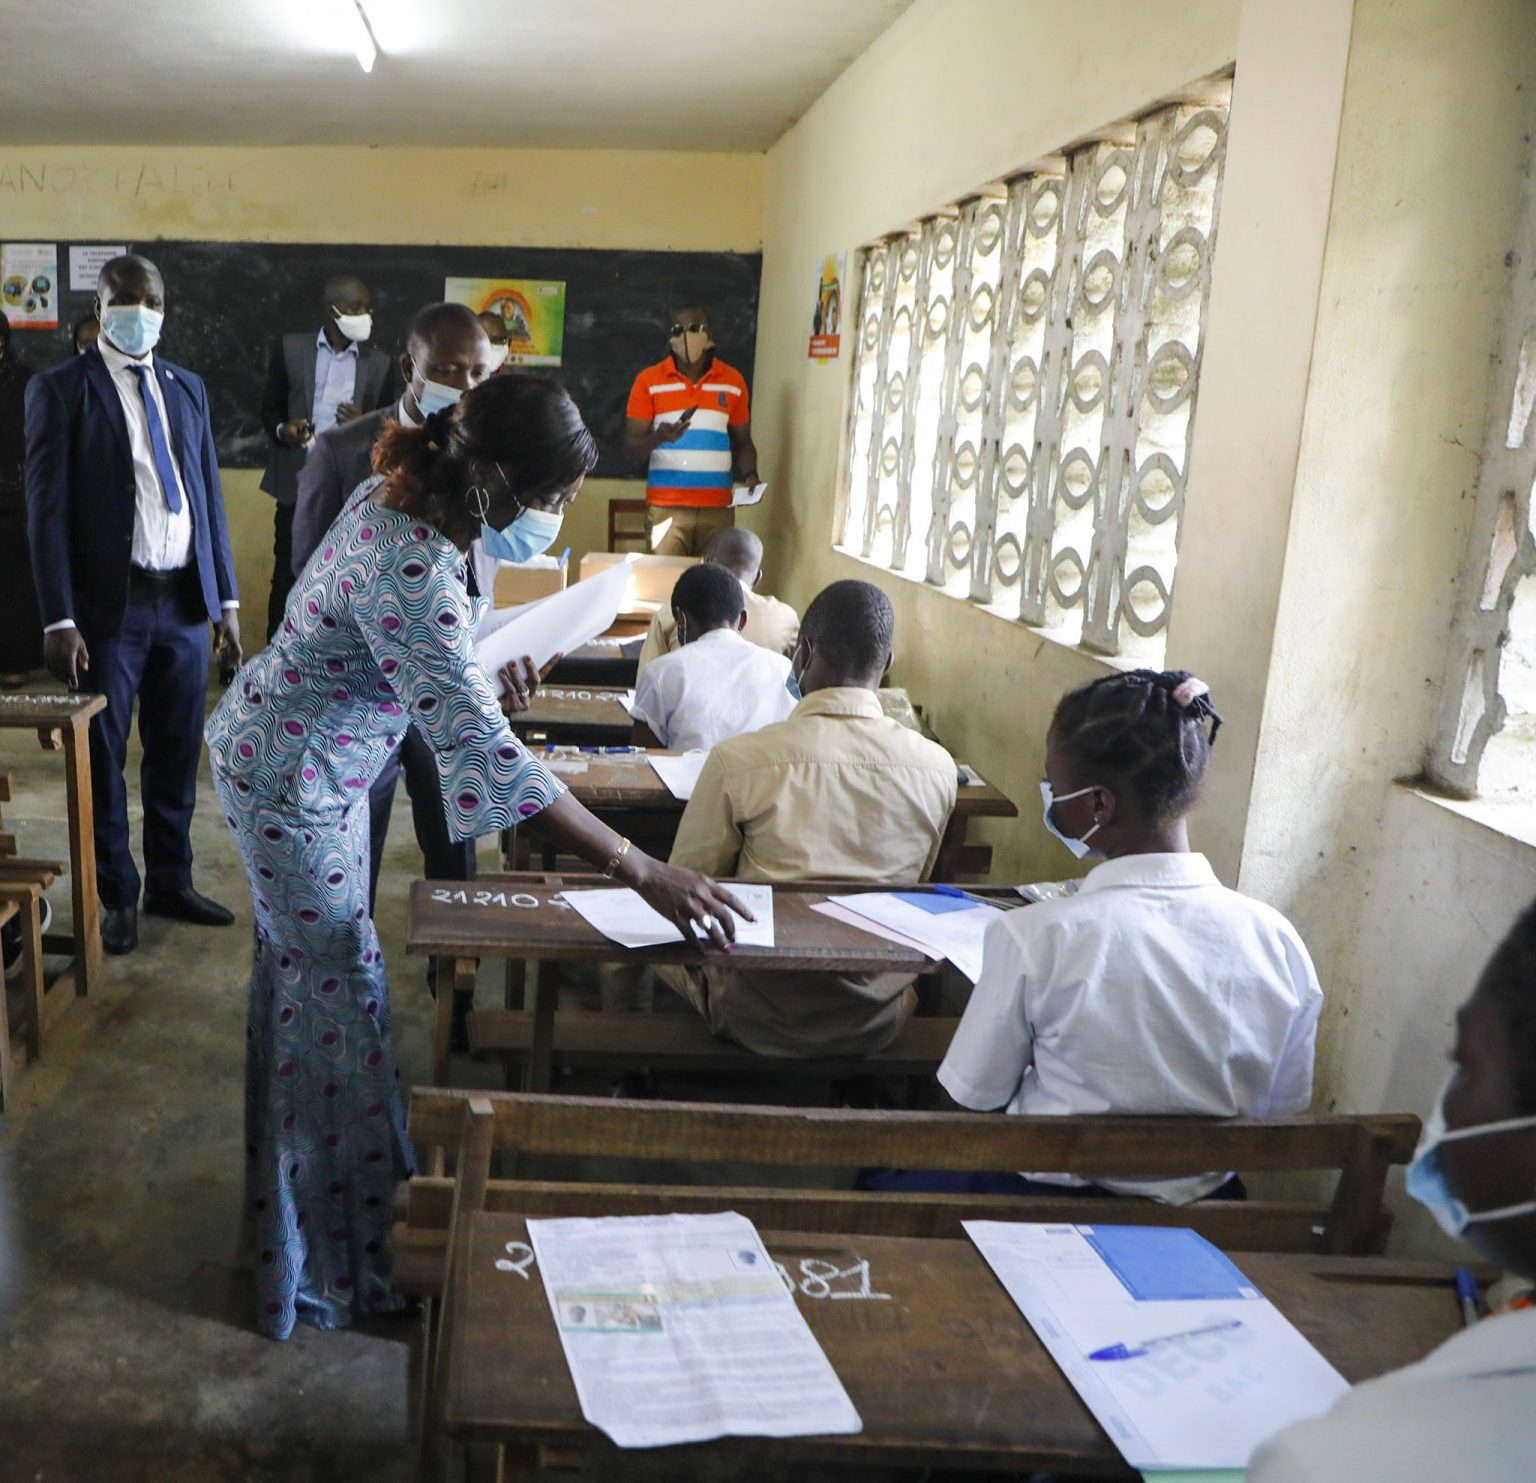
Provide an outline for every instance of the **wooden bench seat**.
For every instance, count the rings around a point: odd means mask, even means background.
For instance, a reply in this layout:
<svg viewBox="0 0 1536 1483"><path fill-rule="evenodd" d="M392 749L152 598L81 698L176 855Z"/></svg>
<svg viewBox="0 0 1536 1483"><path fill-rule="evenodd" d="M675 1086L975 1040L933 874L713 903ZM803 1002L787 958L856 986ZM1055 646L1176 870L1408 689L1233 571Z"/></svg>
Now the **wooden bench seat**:
<svg viewBox="0 0 1536 1483"><path fill-rule="evenodd" d="M808 1058L762 1056L735 1043L715 1036L701 1018L692 1014L623 1014L587 1011L559 1011L554 1018L552 1064L615 1071L653 1070L712 1070L834 1079L863 1074L930 1075L942 1061L959 1022L956 1018L913 1017L890 1047L867 1055ZM514 1065L526 1064L534 1048L536 1015L517 1011L475 1011L468 1018L471 1053L478 1058Z"/></svg>

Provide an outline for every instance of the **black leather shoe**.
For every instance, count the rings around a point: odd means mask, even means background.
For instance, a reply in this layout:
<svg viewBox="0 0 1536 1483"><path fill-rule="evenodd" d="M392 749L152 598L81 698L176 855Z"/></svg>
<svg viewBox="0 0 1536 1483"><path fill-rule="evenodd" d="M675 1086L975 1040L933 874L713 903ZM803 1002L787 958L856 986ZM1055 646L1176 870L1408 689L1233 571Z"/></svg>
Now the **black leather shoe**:
<svg viewBox="0 0 1536 1483"><path fill-rule="evenodd" d="M190 887L175 892L145 896L143 909L148 914L206 926L229 926L235 921L233 913Z"/></svg>
<svg viewBox="0 0 1536 1483"><path fill-rule="evenodd" d="M134 950L138 943L136 907L130 906L106 910L103 915L101 931L103 949L109 955L124 955Z"/></svg>

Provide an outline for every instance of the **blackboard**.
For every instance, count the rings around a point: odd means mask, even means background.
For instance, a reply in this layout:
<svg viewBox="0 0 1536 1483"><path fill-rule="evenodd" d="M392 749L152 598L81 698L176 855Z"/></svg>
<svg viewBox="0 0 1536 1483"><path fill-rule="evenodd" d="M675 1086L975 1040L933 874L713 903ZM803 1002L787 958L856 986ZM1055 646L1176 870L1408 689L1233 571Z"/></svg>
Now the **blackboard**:
<svg viewBox="0 0 1536 1483"><path fill-rule="evenodd" d="M373 291L375 323L371 342L398 356L410 318L420 306L443 298L446 277L512 277L564 281L568 289L563 364L546 372L567 386L599 440L604 478L640 474L622 461L620 447L627 396L637 371L665 357L669 309L701 302L712 313L719 353L750 379L754 356L761 259L759 254L482 247L181 242L168 240L128 244L158 263L167 284L167 318L161 349L165 357L202 375L209 388L220 461L224 467L262 467L270 445L258 416L270 346L283 333L320 330L321 284L333 273L356 272ZM17 331L15 345L22 358L39 370L71 354L70 325L91 311L93 292L66 290L61 298L59 331ZM68 282L68 247L84 243L59 242L59 276Z"/></svg>

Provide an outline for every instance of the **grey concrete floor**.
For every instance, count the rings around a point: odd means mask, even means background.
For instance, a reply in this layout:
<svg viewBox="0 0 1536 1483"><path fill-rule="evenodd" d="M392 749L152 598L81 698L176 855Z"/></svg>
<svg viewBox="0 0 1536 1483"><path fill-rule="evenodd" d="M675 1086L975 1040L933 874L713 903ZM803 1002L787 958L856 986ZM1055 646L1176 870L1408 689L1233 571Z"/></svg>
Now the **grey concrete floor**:
<svg viewBox="0 0 1536 1483"><path fill-rule="evenodd" d="M416 1475L406 1413L408 1351L415 1321L402 1318L329 1334L301 1326L286 1344L256 1334L248 1269L239 1257L244 1017L252 911L242 865L214 800L205 761L193 833L196 885L236 912L234 927L208 930L141 916L138 951L105 961L100 989L57 1022L40 1063L23 1070L0 1137L22 1262L20 1300L0 1326L0 1483L276 1483L403 1483ZM388 962L402 1076L408 1085L428 1080L430 1016L422 963L403 954L405 893L421 867L402 790L380 890L378 923ZM25 854L68 858L61 757L39 749L34 734L0 731L0 771L11 773L15 795L4 816ZM679 1477L677 1454L630 1453L586 1475L648 1483ZM740 1464L706 1470L711 1483L760 1483L778 1473ZM802 1466L794 1467L796 1483L891 1475ZM71 920L67 878L50 892L57 931ZM492 1085L495 1072L459 1061L454 1080ZM138 857L137 746L130 760L130 808ZM481 995L499 995L499 980L489 964L482 974Z"/></svg>

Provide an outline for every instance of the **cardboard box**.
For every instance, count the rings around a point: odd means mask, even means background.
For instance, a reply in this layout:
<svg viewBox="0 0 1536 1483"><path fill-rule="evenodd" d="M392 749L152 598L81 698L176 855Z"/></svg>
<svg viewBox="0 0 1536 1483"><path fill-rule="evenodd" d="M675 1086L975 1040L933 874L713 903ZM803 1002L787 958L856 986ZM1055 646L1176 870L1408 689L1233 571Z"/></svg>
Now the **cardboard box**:
<svg viewBox="0 0 1536 1483"><path fill-rule="evenodd" d="M564 590L567 584L568 561L562 558L558 566L537 566L502 563L496 573L493 590L493 606L498 607L517 606L530 603Z"/></svg>
<svg viewBox="0 0 1536 1483"><path fill-rule="evenodd" d="M627 553L591 552L582 559L579 578L584 580L611 568L614 564L629 563L632 571L632 580L622 611L643 607L653 609L670 601L672 590L682 572L698 562L698 558Z"/></svg>

